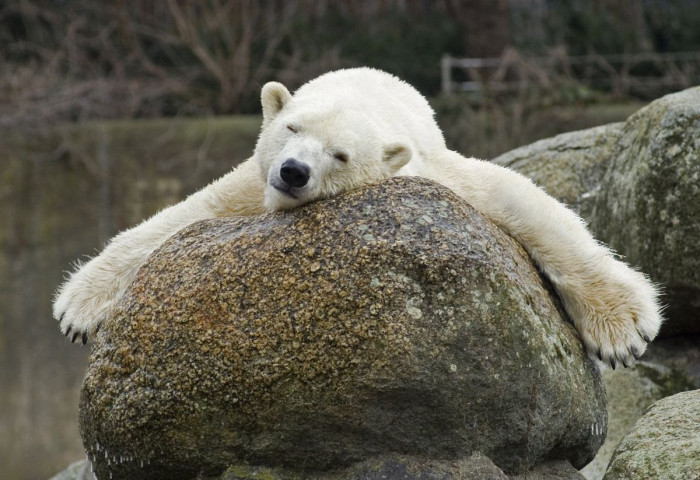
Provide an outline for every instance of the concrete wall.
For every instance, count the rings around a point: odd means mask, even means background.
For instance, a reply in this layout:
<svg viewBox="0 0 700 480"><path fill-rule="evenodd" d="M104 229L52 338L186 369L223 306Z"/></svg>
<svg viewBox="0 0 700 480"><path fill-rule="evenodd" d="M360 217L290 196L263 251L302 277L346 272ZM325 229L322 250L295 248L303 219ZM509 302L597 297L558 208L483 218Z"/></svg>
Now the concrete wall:
<svg viewBox="0 0 700 480"><path fill-rule="evenodd" d="M48 478L84 455L77 425L78 395L90 348L72 345L61 336L51 315L51 297L73 261L93 254L114 234L193 192L251 155L261 120L257 117L230 118L96 123L78 126L60 127L33 133L0 132L0 462L3 478L24 479Z"/></svg>

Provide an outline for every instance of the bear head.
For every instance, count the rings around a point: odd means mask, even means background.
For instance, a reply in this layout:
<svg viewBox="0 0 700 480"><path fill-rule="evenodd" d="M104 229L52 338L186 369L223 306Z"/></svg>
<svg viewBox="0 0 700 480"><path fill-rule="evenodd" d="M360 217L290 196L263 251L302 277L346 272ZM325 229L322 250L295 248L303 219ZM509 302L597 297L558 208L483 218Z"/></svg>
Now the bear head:
<svg viewBox="0 0 700 480"><path fill-rule="evenodd" d="M367 184L376 183L394 175L412 159L412 149L404 142L389 142L380 136L380 131L370 113L331 95L306 96L300 99L293 97L284 85L271 81L262 88L261 98L263 113L263 124L255 151L255 156L265 182L265 206L270 211L290 209L318 199L331 197Z"/></svg>

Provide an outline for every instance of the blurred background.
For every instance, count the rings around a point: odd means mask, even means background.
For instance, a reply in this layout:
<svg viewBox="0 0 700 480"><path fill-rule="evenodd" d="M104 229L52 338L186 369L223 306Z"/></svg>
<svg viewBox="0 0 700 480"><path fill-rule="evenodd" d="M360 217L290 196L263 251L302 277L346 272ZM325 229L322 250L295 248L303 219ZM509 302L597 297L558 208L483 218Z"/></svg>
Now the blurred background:
<svg viewBox="0 0 700 480"><path fill-rule="evenodd" d="M622 120L653 98L700 83L700 11L696 0L169 0L0 0L0 477L11 479L46 479L84 456L78 432L77 406L89 348L72 345L59 333L51 315L51 297L72 263L95 254L111 236L198 189L251 155L260 125L259 90L265 82L277 79L292 89L328 70L362 65L384 69L408 81L430 99L450 146L466 155L490 158L513 148L566 131Z"/></svg>

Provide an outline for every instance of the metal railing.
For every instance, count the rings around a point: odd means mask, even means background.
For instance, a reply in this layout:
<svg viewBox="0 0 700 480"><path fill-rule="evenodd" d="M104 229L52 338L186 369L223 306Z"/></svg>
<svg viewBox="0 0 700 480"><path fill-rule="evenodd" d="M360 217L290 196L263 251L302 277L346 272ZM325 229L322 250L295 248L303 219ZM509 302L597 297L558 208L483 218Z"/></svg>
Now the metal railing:
<svg viewBox="0 0 700 480"><path fill-rule="evenodd" d="M625 94L635 90L655 89L682 89L700 83L700 52L650 53L569 56L563 49L556 49L549 56L533 57L525 56L512 49L507 49L501 57L487 58L455 58L448 55L443 56L441 63L442 81L442 91L447 94L462 91L515 91L524 87L535 85L546 88L562 78L568 78L597 89L607 90L617 94ZM453 69L461 70L460 80L454 80Z"/></svg>

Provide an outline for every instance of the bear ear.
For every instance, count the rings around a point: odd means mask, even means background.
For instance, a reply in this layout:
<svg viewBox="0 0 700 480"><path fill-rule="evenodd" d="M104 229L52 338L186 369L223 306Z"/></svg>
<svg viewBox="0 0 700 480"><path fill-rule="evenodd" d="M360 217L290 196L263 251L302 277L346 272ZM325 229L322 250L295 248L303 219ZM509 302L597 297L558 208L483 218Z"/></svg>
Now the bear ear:
<svg viewBox="0 0 700 480"><path fill-rule="evenodd" d="M384 147L383 156L383 163L389 170L391 174L395 174L398 170L407 164L411 160L412 154L411 148L402 143L392 143Z"/></svg>
<svg viewBox="0 0 700 480"><path fill-rule="evenodd" d="M277 115L291 99L293 97L288 90L283 84L276 82L268 82L263 87L261 93L261 101L263 113L263 123L266 124L276 117Z"/></svg>

